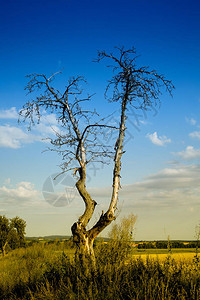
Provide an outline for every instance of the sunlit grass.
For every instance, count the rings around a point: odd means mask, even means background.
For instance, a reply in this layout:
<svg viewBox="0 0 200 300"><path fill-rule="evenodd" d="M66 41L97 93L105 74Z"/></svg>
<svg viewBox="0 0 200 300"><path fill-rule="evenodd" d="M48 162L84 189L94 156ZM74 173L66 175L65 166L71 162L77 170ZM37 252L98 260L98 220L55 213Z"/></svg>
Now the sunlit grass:
<svg viewBox="0 0 200 300"><path fill-rule="evenodd" d="M44 244L40 243L24 249L18 249L11 252L5 257L0 257L0 299L53 299L51 300L76 299L134 299L142 300L157 299L200 299L200 263L194 259L196 253L173 253L169 253L160 251L157 253L148 250L142 255L135 250L129 251L127 256L123 256L118 253L119 249L110 244L104 245L96 245L97 267L96 275L92 274L87 275L76 266L73 258L74 254L74 249L65 247L64 244ZM115 254L112 258L111 254Z"/></svg>

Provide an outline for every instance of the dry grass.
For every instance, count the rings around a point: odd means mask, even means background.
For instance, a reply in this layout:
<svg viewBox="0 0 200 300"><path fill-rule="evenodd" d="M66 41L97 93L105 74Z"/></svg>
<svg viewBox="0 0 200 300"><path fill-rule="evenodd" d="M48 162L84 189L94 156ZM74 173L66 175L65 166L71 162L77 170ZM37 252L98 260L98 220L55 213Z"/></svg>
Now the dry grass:
<svg viewBox="0 0 200 300"><path fill-rule="evenodd" d="M29 299L33 300L40 299L58 300L71 299L89 300L114 299L148 300L155 299L188 299L195 300L200 299L200 263L194 257L194 253L150 254L134 255L128 250L122 248L127 246L125 244L109 243L105 245L98 244L96 248L97 262L97 270L96 274L88 273L83 272L79 267L75 265L73 258L74 251L70 249L64 249L62 245L58 245L54 244L50 245L38 244L26 249L19 249L10 253L4 258L0 258L0 299L4 300L9 299Z"/></svg>

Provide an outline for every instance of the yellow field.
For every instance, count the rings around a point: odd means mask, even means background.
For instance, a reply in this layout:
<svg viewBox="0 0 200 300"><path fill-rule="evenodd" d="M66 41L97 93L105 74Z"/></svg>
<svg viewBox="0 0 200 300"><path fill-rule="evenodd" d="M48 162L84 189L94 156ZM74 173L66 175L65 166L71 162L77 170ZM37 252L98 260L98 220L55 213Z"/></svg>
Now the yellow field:
<svg viewBox="0 0 200 300"><path fill-rule="evenodd" d="M141 257L141 259L146 260L148 256L151 259L155 259L160 261L164 261L167 257L169 257L177 261L181 261L188 262L188 263L193 261L195 254L196 253L186 253L182 252L184 253L174 253L170 254L170 255L166 253L164 254L146 254L138 255L140 254L135 254L134 257L137 258Z"/></svg>

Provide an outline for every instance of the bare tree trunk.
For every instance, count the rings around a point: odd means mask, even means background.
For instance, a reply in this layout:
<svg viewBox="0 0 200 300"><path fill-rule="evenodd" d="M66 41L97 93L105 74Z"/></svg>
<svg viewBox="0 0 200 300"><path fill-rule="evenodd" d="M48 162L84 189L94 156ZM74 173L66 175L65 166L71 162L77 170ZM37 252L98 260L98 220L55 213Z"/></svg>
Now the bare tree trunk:
<svg viewBox="0 0 200 300"><path fill-rule="evenodd" d="M80 177L76 184L77 189L80 195L84 201L85 203L85 210L83 214L79 219L77 223L76 221L71 228L73 236L73 240L76 246L76 260L84 269L91 268L93 271L95 268L95 257L93 247L94 238L91 238L86 229L86 227L90 220L93 214L96 204L96 203L91 197L89 193L87 192L85 184L86 176L86 168L84 167L77 170L79 171L79 175Z"/></svg>
<svg viewBox="0 0 200 300"><path fill-rule="evenodd" d="M3 246L2 249L2 253L4 257L6 254L6 250L5 250L8 243L7 240L6 242Z"/></svg>
<svg viewBox="0 0 200 300"><path fill-rule="evenodd" d="M73 224L72 229L73 236L73 240L76 246L76 251L75 255L76 263L81 267L83 271L87 273L89 270L94 271L96 270L96 261L93 246L94 239L91 239L86 230L85 231L79 222Z"/></svg>

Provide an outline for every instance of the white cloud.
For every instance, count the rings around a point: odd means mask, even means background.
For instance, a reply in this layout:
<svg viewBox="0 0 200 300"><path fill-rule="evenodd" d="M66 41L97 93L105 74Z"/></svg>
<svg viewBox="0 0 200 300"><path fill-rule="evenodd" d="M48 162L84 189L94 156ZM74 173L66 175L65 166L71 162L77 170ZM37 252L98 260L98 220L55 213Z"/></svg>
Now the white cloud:
<svg viewBox="0 0 200 300"><path fill-rule="evenodd" d="M181 165L173 168L166 168L162 170L155 174L153 174L141 182L136 183L125 188L125 195L128 191L130 196L137 207L157 207L159 210L159 207L175 207L179 208L183 206L187 207L196 206L200 206L200 188L199 184L200 178L200 165Z"/></svg>
<svg viewBox="0 0 200 300"><path fill-rule="evenodd" d="M3 204L14 203L18 204L23 203L29 201L29 202L34 201L34 200L39 198L40 192L39 193L36 189L35 191L34 185L29 182L20 182L14 187L8 187L4 185L5 186L0 187L0 202Z"/></svg>
<svg viewBox="0 0 200 300"><path fill-rule="evenodd" d="M152 143L158 146L163 146L167 143L170 143L171 141L171 139L169 139L165 136L158 136L157 132L152 133L154 134L147 134L146 137L149 138Z"/></svg>
<svg viewBox="0 0 200 300"><path fill-rule="evenodd" d="M36 142L34 141L47 142L46 138L51 137L57 133L61 132L58 125L57 119L55 114L47 114L46 111L43 111L43 115L40 119L40 123L33 126L31 132L29 132L23 127L18 127L14 125L4 124L0 125L0 147L3 147L15 149L21 148L23 144ZM0 119L18 119L18 114L15 106L7 110L0 110Z"/></svg>
<svg viewBox="0 0 200 300"><path fill-rule="evenodd" d="M165 168L156 173L145 178L142 181L127 185L123 185L119 192L119 200L123 201L122 206L128 209L138 209L146 210L151 208L155 210L163 208L176 208L185 207L187 210L191 207L195 207L200 206L200 188L199 184L200 180L200 165L177 165L170 168ZM103 209L106 209L111 195L111 188L94 188L89 190L93 198L100 202L100 206L104 205ZM102 199L107 199L104 204Z"/></svg>
<svg viewBox="0 0 200 300"><path fill-rule="evenodd" d="M200 131L193 131L195 132L191 132L189 135L190 137L200 139Z"/></svg>
<svg viewBox="0 0 200 300"><path fill-rule="evenodd" d="M198 183L200 179L200 165L177 165L177 166L170 168L165 168L155 174L153 174L147 177L143 182L134 184L139 188L152 189L171 190L175 189L186 188L199 187Z"/></svg>
<svg viewBox="0 0 200 300"><path fill-rule="evenodd" d="M189 124L193 126L197 124L197 122L194 118L188 119L190 118L186 118L186 120Z"/></svg>
<svg viewBox="0 0 200 300"><path fill-rule="evenodd" d="M33 115L34 126L31 127L31 131L33 132L37 132L38 135L38 133L42 136L41 138L49 137L47 135L51 134L51 135L56 133L59 132L60 132L57 119L55 114L49 114L44 110L41 111L41 116L38 124L38 120L36 115Z"/></svg>
<svg viewBox="0 0 200 300"><path fill-rule="evenodd" d="M186 149L180 152L174 153L175 154L179 156L181 158L185 160L199 159L200 157L200 149L196 149L192 146L187 146Z"/></svg>
<svg viewBox="0 0 200 300"><path fill-rule="evenodd" d="M47 114L46 111L43 111L40 120L39 124L37 124L31 128L33 129L31 130L35 131L40 134L42 139L43 139L53 136L51 135L62 134L60 127L59 129L59 124L58 122L55 114Z"/></svg>
<svg viewBox="0 0 200 300"><path fill-rule="evenodd" d="M17 113L16 107L12 107L12 108L5 110L4 109L0 110L0 119L18 119L18 111Z"/></svg>
<svg viewBox="0 0 200 300"><path fill-rule="evenodd" d="M17 183L14 187L10 182L8 186L4 184L0 189L0 205L8 207L10 205L16 206L21 205L25 207L46 208L48 208L52 206L57 207L61 207L65 206L70 205L71 202L76 201L75 206L78 207L80 203L82 208L83 204L84 205L76 189L67 187L62 185L59 190L56 187L55 191L45 192L44 190L43 192L36 190L33 184L29 182L24 181Z"/></svg>
<svg viewBox="0 0 200 300"><path fill-rule="evenodd" d="M166 209L179 209L182 207L188 211L192 206L195 212L200 205L200 188L199 184L200 180L200 165L196 164L197 165L177 165L173 167L165 168L156 173L144 178L142 181L127 185L123 185L119 192L119 203L118 208L122 207L129 210L132 209L146 211L150 209L157 210ZM41 199L41 192L37 191L30 182L21 182L13 187L12 185L0 187L0 203L6 205L21 205L30 207L34 206L39 208L42 207L47 208L51 206L45 201ZM101 188L90 188L89 191L93 199L94 199L98 202L97 213L108 208L109 200L111 196L112 189L111 187ZM73 202L73 206L83 206L83 203L80 197L75 196ZM59 192L53 193L54 197L59 196Z"/></svg>
<svg viewBox="0 0 200 300"><path fill-rule="evenodd" d="M46 124L42 122L38 124L37 123L35 127L34 126L34 131L36 131L42 135L41 139L42 138L47 138L48 136L53 134L54 136L56 133L60 133L59 127L54 125L46 125Z"/></svg>
<svg viewBox="0 0 200 300"><path fill-rule="evenodd" d="M44 124L53 125L57 125L58 123L57 118L56 120L56 115L54 114L47 114L44 110L44 113L41 118L40 121Z"/></svg>
<svg viewBox="0 0 200 300"><path fill-rule="evenodd" d="M21 129L14 126L4 125L2 126L0 126L0 147L5 147L9 148L16 149L20 148L22 145L22 143L31 143L35 141L37 141L41 139L41 137L34 135L30 133L26 133Z"/></svg>

